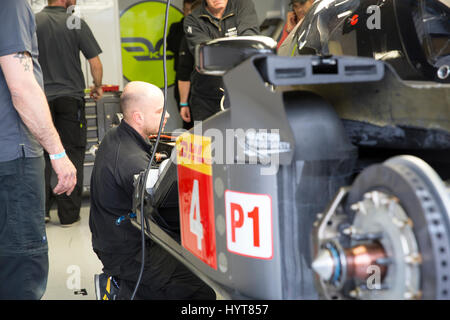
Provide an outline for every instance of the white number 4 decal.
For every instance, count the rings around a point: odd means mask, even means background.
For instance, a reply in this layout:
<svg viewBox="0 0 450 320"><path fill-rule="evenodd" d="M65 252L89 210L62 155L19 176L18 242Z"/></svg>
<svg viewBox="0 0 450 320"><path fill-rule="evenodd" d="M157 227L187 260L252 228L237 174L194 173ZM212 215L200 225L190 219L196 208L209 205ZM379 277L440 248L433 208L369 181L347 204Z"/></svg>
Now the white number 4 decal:
<svg viewBox="0 0 450 320"><path fill-rule="evenodd" d="M203 231L203 226L201 222L200 204L199 189L199 184L198 180L193 180L193 186L191 203L189 216L190 228L191 233L197 236L197 247L201 252L202 248L202 241L204 236Z"/></svg>

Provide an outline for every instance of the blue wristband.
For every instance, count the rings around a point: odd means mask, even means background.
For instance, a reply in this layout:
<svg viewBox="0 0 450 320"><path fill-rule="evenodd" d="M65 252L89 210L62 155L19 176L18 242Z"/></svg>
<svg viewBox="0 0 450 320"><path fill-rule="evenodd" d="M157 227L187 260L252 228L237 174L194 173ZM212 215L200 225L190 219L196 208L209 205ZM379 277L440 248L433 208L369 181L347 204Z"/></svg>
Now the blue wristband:
<svg viewBox="0 0 450 320"><path fill-rule="evenodd" d="M180 106L183 107L187 107L190 105L187 103L180 103Z"/></svg>
<svg viewBox="0 0 450 320"><path fill-rule="evenodd" d="M64 150L62 153L53 155L49 155L50 159L53 160L57 160L65 157L66 156L66 152Z"/></svg>

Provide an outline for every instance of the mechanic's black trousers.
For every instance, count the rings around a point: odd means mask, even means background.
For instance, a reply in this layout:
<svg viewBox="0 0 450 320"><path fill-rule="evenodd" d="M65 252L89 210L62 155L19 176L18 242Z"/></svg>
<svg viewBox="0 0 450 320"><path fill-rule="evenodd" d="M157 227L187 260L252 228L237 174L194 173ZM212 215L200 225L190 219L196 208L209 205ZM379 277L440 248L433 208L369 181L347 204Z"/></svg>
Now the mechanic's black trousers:
<svg viewBox="0 0 450 320"><path fill-rule="evenodd" d="M56 176L53 172L48 154L45 154L46 164L45 177L46 187L46 214L48 215L54 200L56 200L58 210L58 214L61 224L70 224L74 222L79 218L82 199L83 175L83 168L86 149L87 125L85 115L85 101L70 97L61 97L49 102L50 109L54 124L60 136L67 155L74 165L77 171L77 184L74 190L70 196L64 194L58 196L54 195L52 189L57 185Z"/></svg>
<svg viewBox="0 0 450 320"><path fill-rule="evenodd" d="M213 300L217 298L215 292L186 267L163 248L154 242L147 242L147 246L145 250L145 265L141 283L135 298L137 300ZM104 265L103 271L109 276L113 276L120 281L120 289L118 293L118 300L126 300L130 299L134 291L141 267L141 251L137 254L104 253L94 249L97 255Z"/></svg>
<svg viewBox="0 0 450 320"><path fill-rule="evenodd" d="M221 104L221 98L212 98L206 97L191 93L190 99L190 103L191 117L193 121L203 121L221 111L220 102Z"/></svg>

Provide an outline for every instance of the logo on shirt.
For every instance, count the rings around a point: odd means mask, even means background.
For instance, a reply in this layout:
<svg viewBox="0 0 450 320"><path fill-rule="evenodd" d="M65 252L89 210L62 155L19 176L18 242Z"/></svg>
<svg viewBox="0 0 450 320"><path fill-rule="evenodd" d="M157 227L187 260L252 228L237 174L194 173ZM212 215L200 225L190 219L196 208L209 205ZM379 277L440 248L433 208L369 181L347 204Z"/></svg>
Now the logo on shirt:
<svg viewBox="0 0 450 320"><path fill-rule="evenodd" d="M235 27L228 29L226 33L225 34L226 37L234 37L238 35L237 28Z"/></svg>
<svg viewBox="0 0 450 320"><path fill-rule="evenodd" d="M164 84L163 59L163 40L166 3L159 1L142 1L130 6L121 13L120 21L123 71L124 77L129 81L142 81L151 83L162 88ZM168 50L167 51L168 86L173 85L175 81L174 60L174 53ZM183 15L181 11L172 5L169 12L168 31L170 28L171 24L181 21Z"/></svg>

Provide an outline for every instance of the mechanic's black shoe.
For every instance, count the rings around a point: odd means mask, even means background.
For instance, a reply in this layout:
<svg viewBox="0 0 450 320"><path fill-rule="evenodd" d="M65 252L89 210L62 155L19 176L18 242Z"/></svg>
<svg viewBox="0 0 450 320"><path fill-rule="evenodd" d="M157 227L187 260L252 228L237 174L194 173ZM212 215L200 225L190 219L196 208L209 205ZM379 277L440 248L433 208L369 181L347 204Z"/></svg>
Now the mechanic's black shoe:
<svg viewBox="0 0 450 320"><path fill-rule="evenodd" d="M74 222L66 224L61 223L61 227L64 228L68 228L78 225L81 219L80 215Z"/></svg>
<svg viewBox="0 0 450 320"><path fill-rule="evenodd" d="M96 296L96 300L116 300L118 295L119 290L119 286L116 280L112 276L108 276L103 273L102 274L94 275L94 279Z"/></svg>

